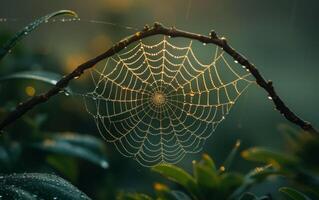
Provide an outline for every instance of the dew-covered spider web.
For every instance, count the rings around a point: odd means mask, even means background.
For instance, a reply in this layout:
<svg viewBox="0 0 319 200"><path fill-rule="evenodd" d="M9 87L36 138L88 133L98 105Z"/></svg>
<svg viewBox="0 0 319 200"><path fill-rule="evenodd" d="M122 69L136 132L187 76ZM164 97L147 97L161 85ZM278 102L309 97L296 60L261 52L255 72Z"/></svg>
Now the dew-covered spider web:
<svg viewBox="0 0 319 200"><path fill-rule="evenodd" d="M206 140L224 119L239 97L252 82L249 72L231 59L222 49L213 45L205 45L193 40L153 36L153 37L136 42L114 56L108 58L104 64L96 67L90 71L93 87L83 95L88 113L93 116L99 131L106 141L113 143L122 155L133 158L144 166L151 166L161 163L175 163L179 161L188 153L195 153L201 151Z"/></svg>

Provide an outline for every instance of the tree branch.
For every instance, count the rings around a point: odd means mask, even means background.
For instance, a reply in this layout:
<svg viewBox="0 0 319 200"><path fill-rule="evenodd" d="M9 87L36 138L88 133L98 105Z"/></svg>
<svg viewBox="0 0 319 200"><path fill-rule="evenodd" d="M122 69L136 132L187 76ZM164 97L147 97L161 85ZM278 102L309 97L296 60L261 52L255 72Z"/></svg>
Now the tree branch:
<svg viewBox="0 0 319 200"><path fill-rule="evenodd" d="M273 102L277 110L289 121L295 124L304 130L309 132L318 133L318 131L309 123L300 118L289 109L278 95L275 90L271 81L266 81L254 65L251 63L243 56L230 46L224 37L218 37L216 33L212 31L209 36L202 35L179 30L173 27L172 28L168 28L156 22L152 28L145 26L143 30L122 40L100 55L80 65L71 73L63 77L55 86L45 93L34 97L18 105L15 110L9 113L0 124L0 130L3 130L5 127L14 122L23 115L34 107L49 100L53 96L57 95L61 91L68 85L70 81L80 76L88 69L92 68L100 61L112 56L120 51L130 44L139 40L145 38L155 35L164 35L172 37L183 37L199 41L207 44L211 43L216 45L223 49L227 53L236 61L243 66L245 66L254 77L256 79L256 83L266 91Z"/></svg>

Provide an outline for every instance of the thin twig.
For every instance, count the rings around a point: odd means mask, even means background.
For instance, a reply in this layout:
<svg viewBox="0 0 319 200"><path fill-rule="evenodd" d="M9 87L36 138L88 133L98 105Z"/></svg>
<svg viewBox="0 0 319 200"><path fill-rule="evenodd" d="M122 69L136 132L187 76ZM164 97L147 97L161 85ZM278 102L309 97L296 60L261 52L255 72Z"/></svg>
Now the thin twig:
<svg viewBox="0 0 319 200"><path fill-rule="evenodd" d="M227 53L236 61L243 66L245 66L254 77L256 79L256 83L268 93L269 98L271 98L277 110L289 121L295 124L304 130L309 132L318 133L318 131L309 123L300 118L289 109L277 94L271 81L266 81L254 65L251 63L243 56L230 46L224 37L218 37L216 33L213 31L207 36L179 30L173 27L171 28L166 27L156 22L152 28L145 26L143 30L122 40L100 55L80 65L72 72L61 79L55 86L45 93L34 97L18 105L15 110L9 113L0 124L0 130L4 129L5 127L14 122L28 111L39 104L46 102L53 96L64 90L64 88L68 85L70 81L80 76L88 69L92 68L99 62L119 52L127 46L141 39L160 34L172 37L183 37L199 41L207 44L211 43L216 45L223 49Z"/></svg>

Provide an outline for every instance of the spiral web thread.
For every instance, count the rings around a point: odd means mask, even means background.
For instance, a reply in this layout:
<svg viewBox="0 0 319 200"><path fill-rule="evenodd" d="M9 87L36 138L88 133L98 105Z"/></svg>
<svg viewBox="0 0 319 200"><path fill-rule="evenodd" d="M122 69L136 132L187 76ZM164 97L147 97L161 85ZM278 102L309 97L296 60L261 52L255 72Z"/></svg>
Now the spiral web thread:
<svg viewBox="0 0 319 200"><path fill-rule="evenodd" d="M90 73L94 84L93 90L83 95L87 111L93 116L99 131L105 140L114 144L120 153L128 157L132 157L144 166L153 166L160 163L175 163L179 161L188 153L195 153L201 151L205 141L225 118L238 98L253 81L249 79L250 73L238 66L236 69L229 64L238 65L229 59L222 49L216 47L208 64L203 63L196 57L193 47L193 40L188 41L184 46L173 44L170 39L165 36L153 45L142 40L112 57L108 58L104 66L94 68Z"/></svg>

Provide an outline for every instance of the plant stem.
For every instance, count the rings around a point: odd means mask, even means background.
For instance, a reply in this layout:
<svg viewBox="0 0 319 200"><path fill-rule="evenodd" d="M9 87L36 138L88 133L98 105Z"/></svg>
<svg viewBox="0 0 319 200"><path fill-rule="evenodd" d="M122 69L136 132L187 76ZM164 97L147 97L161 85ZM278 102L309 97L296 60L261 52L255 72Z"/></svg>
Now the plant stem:
<svg viewBox="0 0 319 200"><path fill-rule="evenodd" d="M256 83L266 91L269 97L273 102L277 110L289 121L306 131L314 133L319 133L309 122L303 120L290 110L278 95L274 89L272 81L266 81L254 65L251 63L243 56L230 46L224 37L218 37L216 33L212 31L209 36L206 36L185 31L177 29L174 27L169 28L164 26L159 23L155 23L151 28L146 25L143 30L123 39L103 53L92 59L78 66L75 70L58 81L56 85L45 93L36 96L26 101L19 104L16 109L9 113L0 124L0 130L4 129L5 127L14 122L34 107L49 100L53 96L64 90L64 88L68 85L70 81L80 76L88 69L92 68L99 62L119 52L127 46L136 41L155 35L164 35L172 37L183 37L199 41L208 44L214 44L220 47L236 61L247 69L252 75L256 79Z"/></svg>

